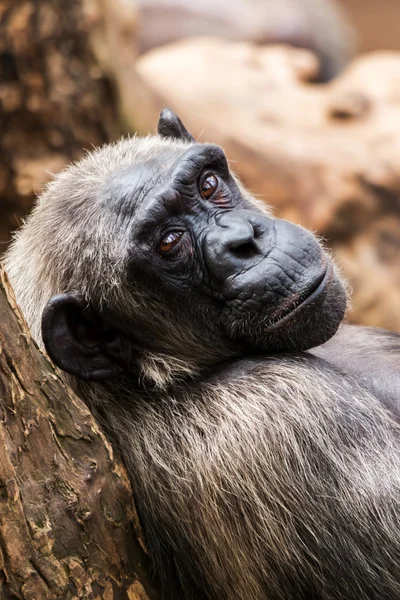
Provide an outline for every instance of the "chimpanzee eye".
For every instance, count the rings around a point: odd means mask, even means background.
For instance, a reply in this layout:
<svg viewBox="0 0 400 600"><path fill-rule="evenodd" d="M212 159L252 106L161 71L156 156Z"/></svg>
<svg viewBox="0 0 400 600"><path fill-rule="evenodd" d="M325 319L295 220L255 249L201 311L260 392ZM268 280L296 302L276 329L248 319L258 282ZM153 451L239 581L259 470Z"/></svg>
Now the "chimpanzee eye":
<svg viewBox="0 0 400 600"><path fill-rule="evenodd" d="M162 254L167 253L173 249L177 245L181 238L184 232L178 231L172 231L165 236L161 241L159 245L159 250Z"/></svg>
<svg viewBox="0 0 400 600"><path fill-rule="evenodd" d="M215 193L218 188L218 183L219 185L218 178L213 174L209 174L204 178L200 180L200 186L199 184L200 193L203 199L210 199L213 194Z"/></svg>

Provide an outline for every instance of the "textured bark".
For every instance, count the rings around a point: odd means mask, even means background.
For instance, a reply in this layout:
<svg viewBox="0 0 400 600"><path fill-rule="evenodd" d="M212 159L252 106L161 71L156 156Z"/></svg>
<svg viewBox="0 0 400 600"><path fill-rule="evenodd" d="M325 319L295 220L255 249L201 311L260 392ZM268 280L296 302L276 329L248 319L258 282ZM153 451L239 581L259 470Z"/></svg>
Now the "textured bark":
<svg viewBox="0 0 400 600"><path fill-rule="evenodd" d="M107 13L108 0L0 0L0 125L2 134L0 140L0 242L4 246L11 230L16 228L20 220L30 209L33 199L50 177L67 163L80 157L84 149L107 142L119 135L119 126L114 95L99 59L93 51L94 37L96 44L107 28L102 15ZM134 14L130 9L130 17L124 17L124 32L133 38L135 25ZM119 1L112 2L116 13Z"/></svg>
<svg viewBox="0 0 400 600"><path fill-rule="evenodd" d="M303 224L326 238L338 257L353 288L353 306L350 316L353 321L400 330L400 53L378 53L359 58L337 79L325 86L309 83L315 75L316 60L309 52L287 48L257 48L249 44L230 43L214 39L198 39L185 41L147 54L137 62L137 71L143 82L142 99L145 109L134 113L143 115L142 130L152 129L160 108L167 106L175 110L195 137L222 145L245 184L274 207L277 215Z"/></svg>
<svg viewBox="0 0 400 600"><path fill-rule="evenodd" d="M58 599L151 600L158 597L148 580L146 569L147 559L140 540L140 530L126 473L86 407L61 381L51 363L38 349L31 337L6 278L4 270L0 268L0 600L16 599L31 600Z"/></svg>

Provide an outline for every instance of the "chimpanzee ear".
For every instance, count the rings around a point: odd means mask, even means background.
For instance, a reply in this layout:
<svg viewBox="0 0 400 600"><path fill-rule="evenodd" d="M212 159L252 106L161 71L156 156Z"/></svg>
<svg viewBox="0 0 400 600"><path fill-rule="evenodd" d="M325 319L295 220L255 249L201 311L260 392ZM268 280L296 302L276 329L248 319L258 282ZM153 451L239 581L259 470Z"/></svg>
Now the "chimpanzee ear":
<svg viewBox="0 0 400 600"><path fill-rule="evenodd" d="M166 138L172 138L179 139L192 142L196 142L192 135L188 132L182 122L177 115L167 108L162 110L159 118L158 127L158 133L161 137Z"/></svg>
<svg viewBox="0 0 400 600"><path fill-rule="evenodd" d="M42 315L42 336L46 351L55 364L63 370L82 379L92 381L99 381L115 377L123 373L126 367L127 357L122 354L130 342L124 342L121 337L97 315L84 299L78 295L67 293L53 296L47 304Z"/></svg>

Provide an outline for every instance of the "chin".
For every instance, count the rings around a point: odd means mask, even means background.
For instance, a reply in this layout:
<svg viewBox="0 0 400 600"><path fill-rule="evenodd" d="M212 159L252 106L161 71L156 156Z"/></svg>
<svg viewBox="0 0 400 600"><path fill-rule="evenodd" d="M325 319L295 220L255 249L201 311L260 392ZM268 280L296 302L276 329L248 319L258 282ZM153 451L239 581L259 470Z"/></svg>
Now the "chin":
<svg viewBox="0 0 400 600"><path fill-rule="evenodd" d="M285 309L284 313L279 314L272 320L270 314L265 314L261 311L253 312L245 311L240 319L235 318L235 322L231 328L228 318L225 329L229 337L243 349L247 352L262 352L266 353L285 352L298 352L307 350L325 343L335 334L345 315L347 306L347 297L345 285L336 272L335 267L331 264L324 277L305 299L298 299L295 304Z"/></svg>

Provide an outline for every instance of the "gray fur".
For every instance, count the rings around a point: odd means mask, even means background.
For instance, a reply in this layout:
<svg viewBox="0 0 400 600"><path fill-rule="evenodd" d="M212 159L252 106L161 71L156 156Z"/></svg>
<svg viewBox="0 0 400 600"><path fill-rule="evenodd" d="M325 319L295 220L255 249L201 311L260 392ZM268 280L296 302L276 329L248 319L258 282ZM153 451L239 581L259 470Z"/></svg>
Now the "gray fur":
<svg viewBox="0 0 400 600"><path fill-rule="evenodd" d="M143 291L127 295L128 217L112 211L113 174L147 158L170 162L187 148L186 143L149 138L143 140L132 138L101 149L59 175L46 190L6 256L6 266L21 307L39 344L41 314L48 299L58 292L77 291L99 311L110 306L122 318L140 319L164 341L156 350L140 349L140 373L136 382L128 378L99 383L88 383L64 376L91 407L122 454L130 474L144 530L167 600L397 600L400 596L400 537L399 504L400 486L399 427L374 394L325 360L306 354L244 360L234 359L228 346L211 347L206 336L147 298ZM133 213L140 210L140 193L134 199ZM157 176L145 184L157 187Z"/></svg>

